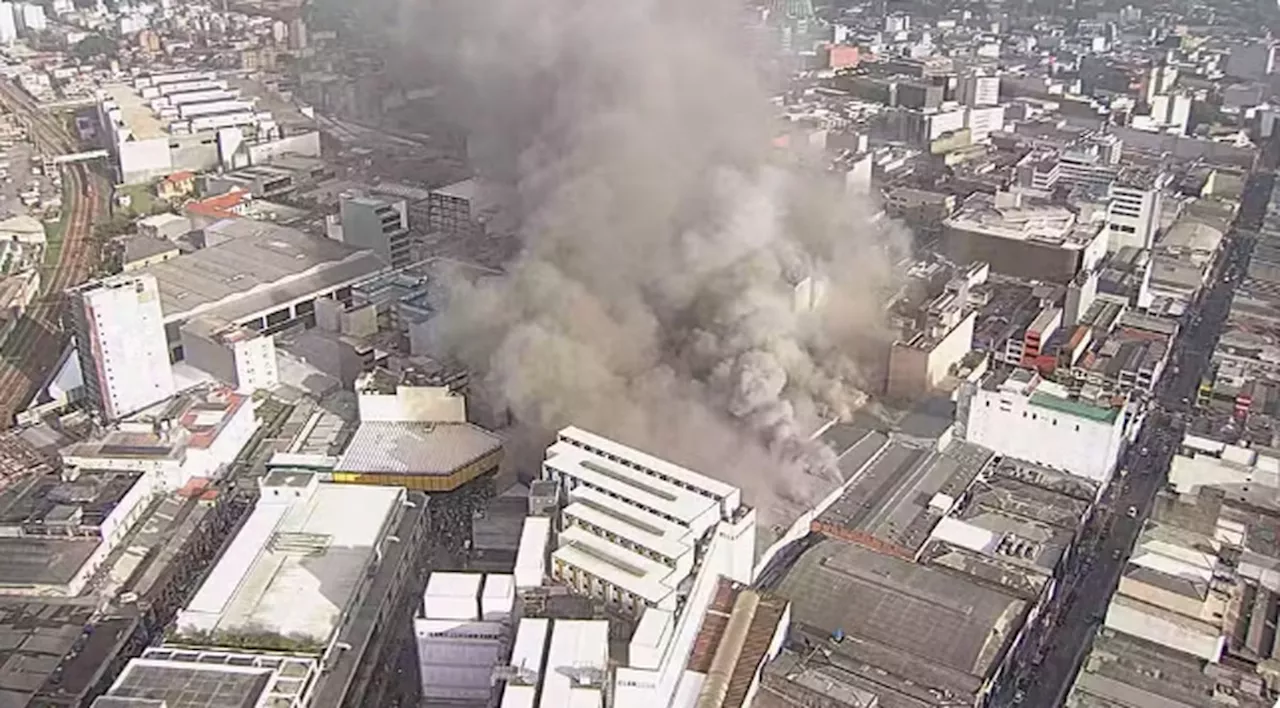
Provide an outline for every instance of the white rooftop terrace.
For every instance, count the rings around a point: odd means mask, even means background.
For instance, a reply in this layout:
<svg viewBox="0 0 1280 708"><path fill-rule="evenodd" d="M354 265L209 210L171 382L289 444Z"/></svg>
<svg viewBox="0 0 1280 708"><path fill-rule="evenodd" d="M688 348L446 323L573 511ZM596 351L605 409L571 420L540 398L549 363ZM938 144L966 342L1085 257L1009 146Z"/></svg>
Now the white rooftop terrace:
<svg viewBox="0 0 1280 708"><path fill-rule="evenodd" d="M606 456L612 456L625 460L666 481L691 488L713 498L728 500L732 507L725 510L726 515L731 514L741 503L741 492L737 487L644 452L574 426L569 426L559 431L558 440L589 449Z"/></svg>
<svg viewBox="0 0 1280 708"><path fill-rule="evenodd" d="M216 643L216 633L266 633L324 643L334 634L375 557L375 548L389 532L398 506L404 501L403 488L352 485L317 484L311 493L285 500L263 497L187 607L179 612L177 625L181 633L202 632L215 634L209 641Z"/></svg>
<svg viewBox="0 0 1280 708"><path fill-rule="evenodd" d="M605 494L589 487L580 487L571 493L570 503L562 512L563 516L580 520L658 554L673 561L692 551L694 541L688 529L649 512L611 498Z"/></svg>
<svg viewBox="0 0 1280 708"><path fill-rule="evenodd" d="M716 500L648 474L604 456L560 440L548 448L544 466L552 479L568 478L618 497L651 513L691 528L699 535L714 526L721 518L720 505Z"/></svg>
<svg viewBox="0 0 1280 708"><path fill-rule="evenodd" d="M603 705L603 684L608 664L608 622L604 620L556 620L552 626L552 636L547 658L547 667L544 675L540 706L544 708L598 708ZM585 685L574 680L595 677L594 683Z"/></svg>
<svg viewBox="0 0 1280 708"><path fill-rule="evenodd" d="M625 590L643 599L649 605L660 606L672 599L675 589L669 582L675 572L671 567L629 550L577 527L570 527L559 535L560 545L552 555L553 562L557 561L578 569L588 575Z"/></svg>

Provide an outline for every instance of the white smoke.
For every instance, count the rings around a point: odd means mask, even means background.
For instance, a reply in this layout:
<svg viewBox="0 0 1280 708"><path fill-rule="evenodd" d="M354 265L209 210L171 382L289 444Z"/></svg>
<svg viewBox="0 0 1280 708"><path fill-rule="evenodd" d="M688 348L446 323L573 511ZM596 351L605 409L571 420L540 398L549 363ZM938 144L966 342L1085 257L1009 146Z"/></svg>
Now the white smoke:
<svg viewBox="0 0 1280 708"><path fill-rule="evenodd" d="M727 0L484 0L442 0L419 4L406 0L405 41L425 54L422 62L445 77L450 100L470 130L478 170L515 178L520 196L522 253L504 276L475 283L459 280L452 288L432 333L446 353L474 367L486 391L530 432L543 433L573 423L741 485L766 522L775 523L832 486L831 453L807 440L821 420L848 416L863 404L867 385L849 352L877 337L896 241L869 222L869 205L847 196L838 180L783 164L771 142L778 128L774 108L746 58L737 5ZM822 295L819 308L808 308L814 290Z"/></svg>

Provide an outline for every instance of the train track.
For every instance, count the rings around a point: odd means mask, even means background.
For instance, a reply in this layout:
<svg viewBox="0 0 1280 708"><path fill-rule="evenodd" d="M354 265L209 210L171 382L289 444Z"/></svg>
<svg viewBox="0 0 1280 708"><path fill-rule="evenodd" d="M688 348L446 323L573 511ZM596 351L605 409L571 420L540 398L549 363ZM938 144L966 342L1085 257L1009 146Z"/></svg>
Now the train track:
<svg viewBox="0 0 1280 708"><path fill-rule="evenodd" d="M65 290L81 283L90 275L93 264L91 236L93 222L104 212L105 181L80 163L61 166L66 220L58 261L43 276L43 294L33 302L10 336L0 358L0 428L13 424L15 415L26 407L58 361L67 340L59 322ZM19 117L27 126L29 135L39 151L48 156L76 151L78 142L56 119L45 113L28 95L8 81L0 80L0 104Z"/></svg>

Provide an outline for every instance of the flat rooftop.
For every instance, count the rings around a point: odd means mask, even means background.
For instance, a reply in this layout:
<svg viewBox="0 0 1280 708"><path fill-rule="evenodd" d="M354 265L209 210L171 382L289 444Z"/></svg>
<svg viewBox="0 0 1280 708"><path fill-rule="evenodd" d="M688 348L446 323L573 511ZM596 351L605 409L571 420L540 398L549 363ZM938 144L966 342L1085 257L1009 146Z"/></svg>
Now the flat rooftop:
<svg viewBox="0 0 1280 708"><path fill-rule="evenodd" d="M1077 224L1075 214L1061 206L1025 202L1020 204L999 204L989 194L977 193L969 198L945 223L952 228L1013 240L1036 243L1070 249L1082 249L1094 240L1097 230Z"/></svg>
<svg viewBox="0 0 1280 708"><path fill-rule="evenodd" d="M953 442L942 454L900 442L891 442L829 508L816 519L815 526L823 532L843 538L870 537L899 549L902 556L911 556L925 541L945 510L930 506L931 499L940 494L956 500L992 456L988 450L962 442Z"/></svg>
<svg viewBox="0 0 1280 708"><path fill-rule="evenodd" d="M470 423L373 422L361 422L336 467L341 472L402 474L446 476L499 450L503 443L498 436Z"/></svg>
<svg viewBox="0 0 1280 708"><path fill-rule="evenodd" d="M354 249L332 240L310 235L296 229L248 219L235 218L217 222L205 229L220 240L212 245L140 270L157 278L161 299L161 306L167 323L210 312L232 322L314 294L319 291L349 284L378 272L383 266L372 252Z"/></svg>
<svg viewBox="0 0 1280 708"><path fill-rule="evenodd" d="M1095 639L1092 649L1086 657L1065 702L1066 708L1113 708L1117 706L1133 706L1139 708L1199 708L1216 703L1214 696L1220 695L1224 687L1231 689L1232 705L1238 708L1273 708L1276 700L1263 694L1261 676L1246 682L1240 680L1245 674L1233 670L1208 671L1201 660L1127 635L1102 630Z"/></svg>
<svg viewBox="0 0 1280 708"><path fill-rule="evenodd" d="M111 84L102 87L106 94L116 105L120 109L122 121L137 140L144 140L165 137L168 133L166 127L156 116L136 89L126 84Z"/></svg>
<svg viewBox="0 0 1280 708"><path fill-rule="evenodd" d="M186 608L179 612L177 623L184 642L201 635L205 644L217 644L219 634L242 635L264 634L294 639L311 646L325 643L338 628L375 558L375 547L390 530L391 520L403 500L404 489L389 487L321 484L310 495L279 503L267 497L259 502Z"/></svg>
<svg viewBox="0 0 1280 708"><path fill-rule="evenodd" d="M875 552L843 541L827 539L817 544L801 557L780 584L777 593L792 600L792 622L826 637L841 629L847 636L833 651L899 677L906 677L918 684L966 697L975 694L993 671L1024 617L1029 604L1009 594L958 579L955 574Z"/></svg>
<svg viewBox="0 0 1280 708"><path fill-rule="evenodd" d="M25 601L12 598L0 598L0 706L26 706L34 695L77 696L96 682L103 667L127 637L135 620L128 617L111 617L95 620L97 606L95 602L84 603ZM48 681L56 673L60 676L55 686Z"/></svg>

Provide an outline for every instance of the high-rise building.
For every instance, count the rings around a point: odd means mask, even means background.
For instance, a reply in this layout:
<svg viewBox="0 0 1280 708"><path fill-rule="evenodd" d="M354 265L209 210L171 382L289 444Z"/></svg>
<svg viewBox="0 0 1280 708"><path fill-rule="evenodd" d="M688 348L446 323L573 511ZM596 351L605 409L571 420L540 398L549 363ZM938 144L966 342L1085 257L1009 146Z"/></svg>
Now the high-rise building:
<svg viewBox="0 0 1280 708"><path fill-rule="evenodd" d="M149 274L116 276L93 282L70 291L70 309L88 402L107 420L114 420L168 398L175 394L175 385L168 355L157 281Z"/></svg>
<svg viewBox="0 0 1280 708"><path fill-rule="evenodd" d="M409 230L406 204L403 200L395 202L371 197L344 197L341 202L341 217L344 242L355 247L371 250L393 267L407 266L412 262L411 237Z"/></svg>
<svg viewBox="0 0 1280 708"><path fill-rule="evenodd" d="M17 37L17 26L15 18L15 6L9 2L0 2L0 43L7 44L13 42Z"/></svg>
<svg viewBox="0 0 1280 708"><path fill-rule="evenodd" d="M1158 185L1119 179L1110 186L1107 214L1108 248L1113 251L1126 246L1149 249L1153 246L1162 208L1162 194Z"/></svg>
<svg viewBox="0 0 1280 708"><path fill-rule="evenodd" d="M29 34L43 31L47 29L47 21L44 7L40 5L29 3L24 3L14 6L19 9L20 15L20 26L23 34Z"/></svg>
<svg viewBox="0 0 1280 708"><path fill-rule="evenodd" d="M972 107L995 106L999 104L1000 78L996 76L968 75L960 78L956 98L966 106Z"/></svg>

